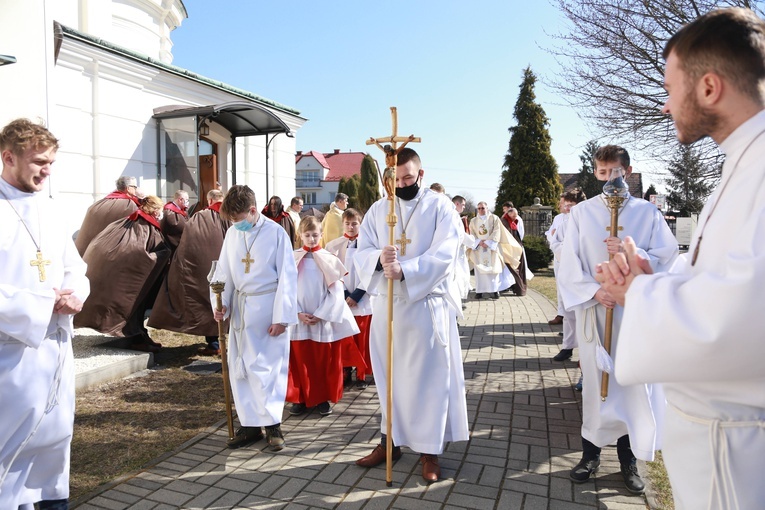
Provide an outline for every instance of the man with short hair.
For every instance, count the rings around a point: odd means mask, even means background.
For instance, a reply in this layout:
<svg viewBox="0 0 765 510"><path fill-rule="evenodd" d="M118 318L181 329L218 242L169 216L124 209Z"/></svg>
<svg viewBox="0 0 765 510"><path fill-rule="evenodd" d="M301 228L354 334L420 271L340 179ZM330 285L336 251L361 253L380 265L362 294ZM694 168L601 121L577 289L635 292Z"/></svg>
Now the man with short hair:
<svg viewBox="0 0 765 510"><path fill-rule="evenodd" d="M164 206L162 218L160 222L160 228L169 247L174 251L178 246L185 226L188 219L189 196L187 191L183 190L177 190L174 194L174 199Z"/></svg>
<svg viewBox="0 0 765 510"><path fill-rule="evenodd" d="M476 299L481 299L486 295L493 299L499 299L499 291L509 288L513 283L510 272L505 265L505 258L503 252L503 241L507 241L507 236L503 236L501 220L495 215L488 211L487 202L478 202L476 215L470 222L470 233L475 241L468 255L474 267Z"/></svg>
<svg viewBox="0 0 765 510"><path fill-rule="evenodd" d="M765 499L762 477L765 465L765 402L763 398L765 346L760 319L765 311L762 289L765 285L765 182L762 165L765 160L765 23L752 10L732 8L713 11L682 27L666 44L663 55L666 60L664 85L669 95L662 111L672 116L680 143L692 143L709 135L726 155L720 184L703 209L690 250L666 273L652 274L628 238L625 242L625 253L616 254L613 264L604 263L600 281L615 301L625 306L615 361L615 376L620 385L664 384L668 405L662 450L677 508L761 508Z"/></svg>
<svg viewBox="0 0 765 510"><path fill-rule="evenodd" d="M64 510L68 509L70 449L73 432L75 385L72 339L73 333L72 316L80 311L89 293L89 283L85 275L86 267L76 250L66 218L47 196L40 195L56 157L59 142L47 129L26 119L17 119L8 124L0 133L0 151L2 159L2 172L0 179L0 262L4 274L0 286L0 388L0 414L4 423L0 429L0 509L31 508L36 502L42 510Z"/></svg>
<svg viewBox="0 0 765 510"><path fill-rule="evenodd" d="M624 386L612 377L609 382L606 402L601 402L602 358L601 349L606 322L607 309L613 309L613 330L611 352L616 352L620 339L618 333L624 308L616 305L611 295L603 290L595 278L595 266L622 248L622 238L609 235L611 213L605 195L601 194L578 204L571 212L567 224L560 260L560 291L566 309L575 313L580 362L584 381L582 395L582 440L583 452L581 460L568 474L575 483L585 483L599 467L601 448L616 441L622 476L626 487L632 493L642 494L645 487L636 467L636 458L651 461L658 446L657 438L664 407L664 398L660 387L646 384ZM621 206L618 217L621 235L631 235L654 267L661 269L668 268L678 254L677 242L660 212L655 206L642 199L628 196ZM618 174L625 179L632 173L628 151L620 146L606 145L595 151L593 164L595 177L604 182Z"/></svg>
<svg viewBox="0 0 765 510"><path fill-rule="evenodd" d="M468 428L463 365L456 318L462 315L453 276L460 226L452 204L444 195L420 187L424 174L419 156L409 147L399 151L396 169L395 207L399 219L395 231L396 245L389 245L388 198L373 203L363 220L354 259L363 288L370 294L373 311L370 338L370 350L382 415L381 426L383 432L380 444L368 455L355 462L361 467L374 467L386 461L386 440L393 440L393 459L401 457L400 446L408 446L419 453L423 479L430 484L440 477L438 458L447 442L468 440ZM393 319L393 402L396 410L392 417L392 438L386 438L387 394L387 327L389 319ZM388 316L388 280L393 280L393 318Z"/></svg>
<svg viewBox="0 0 765 510"><path fill-rule="evenodd" d="M324 247L331 241L343 236L343 222L342 217L343 211L348 207L349 199L348 195L341 193L337 193L334 201L330 206L330 210L327 212L322 221L322 235L321 246Z"/></svg>
<svg viewBox="0 0 765 510"><path fill-rule="evenodd" d="M298 228L301 220L300 213L303 207L303 199L298 196L291 198L290 206L286 211L292 220L295 230L295 235L293 241L293 247L297 249L302 247L302 241L298 233Z"/></svg>
<svg viewBox="0 0 765 510"><path fill-rule="evenodd" d="M128 217L138 209L140 202L136 178L131 176L120 176L116 182L116 190L89 207L83 220L81 227L76 235L75 244L80 255L83 256L88 246L93 239L110 224L114 221Z"/></svg>

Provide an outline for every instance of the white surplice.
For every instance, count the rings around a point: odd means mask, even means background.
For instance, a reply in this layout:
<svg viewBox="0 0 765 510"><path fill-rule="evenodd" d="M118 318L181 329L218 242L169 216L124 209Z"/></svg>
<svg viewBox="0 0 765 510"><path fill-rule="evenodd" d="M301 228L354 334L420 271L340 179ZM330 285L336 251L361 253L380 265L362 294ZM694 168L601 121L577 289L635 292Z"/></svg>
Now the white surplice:
<svg viewBox="0 0 765 510"><path fill-rule="evenodd" d="M721 182L704 207L688 254L682 256L668 273L636 277L628 291L616 362L616 377L622 384L663 383L668 403L663 454L672 487L677 509L738 509L762 508L765 503L765 485L762 481L765 464L765 345L761 320L765 315L765 172L765 112L760 112L737 128L719 147L726 155ZM691 267L691 258L699 242L698 235L703 235L696 264Z"/></svg>
<svg viewBox="0 0 765 510"><path fill-rule="evenodd" d="M83 301L89 296L89 284L85 275L86 265L80 257L72 240L73 229L66 224L66 217L44 193L25 193L11 186L0 177L0 187L10 203L0 194L0 265L3 275L0 282L0 414L2 421L0 428L0 508L13 509L42 500L67 499L69 494L69 463L74 415L74 371L71 341L73 333L72 315L52 314L55 298L54 288L73 289L76 296ZM37 252L33 239L9 204L16 209L39 244L44 259L51 262L45 266L45 281L41 283L37 268L30 265Z"/></svg>
<svg viewBox="0 0 765 510"><path fill-rule="evenodd" d="M575 312L566 310L564 304L562 295L560 289L560 262L567 223L571 213L562 213L556 216L549 231L545 233L549 242L550 248L554 255L554 273L556 277L556 287L558 303L558 315L563 316L563 329L562 349L572 349L578 346L576 335L576 317Z"/></svg>
<svg viewBox="0 0 765 510"><path fill-rule="evenodd" d="M593 298L601 286L594 278L596 264L609 260L605 240L609 235L611 213L601 194L573 207L565 228L559 274L561 295L567 310L575 311L580 360L583 377L583 415L582 436L599 447L613 443L621 436L629 433L632 450L636 457L645 460L653 460L654 451L659 447L658 425L661 421L665 406L663 393L659 385L644 385L624 386L610 377L607 402L601 402L601 373L596 364L596 348L603 343L606 309ZM647 201L631 197L625 201L619 214L619 237L632 236L643 255L647 256L656 270L664 270L677 257L678 245L659 210ZM616 305L613 316L612 354L619 343L618 333L624 308Z"/></svg>
<svg viewBox="0 0 765 510"><path fill-rule="evenodd" d="M456 318L461 316L461 302L453 276L461 226L449 198L428 189L420 189L416 197L409 201L396 198L398 222L394 231L395 239L401 239L402 226L406 224L406 237L412 242L406 245L406 254L397 254L405 280L393 282L393 357L393 401L392 426L394 443L399 446L407 446L420 453L441 454L446 442L468 440L468 428L463 367ZM386 220L390 202L383 198L372 205L362 222L355 262L363 284L371 296L373 309L370 338L370 352L382 413L381 431L385 433L387 410L387 375L388 281L381 270L376 270L382 248L388 244L389 230Z"/></svg>
<svg viewBox="0 0 765 510"><path fill-rule="evenodd" d="M455 282L458 288L460 296L463 300L468 298L469 292L471 290L470 275L470 267L467 254L467 250L476 246L476 241L474 236L465 232L463 228L459 228L459 242L458 251L455 269ZM461 226L462 224L459 215L455 210L455 215L457 215Z"/></svg>
<svg viewBox="0 0 765 510"><path fill-rule="evenodd" d="M299 321L292 331L290 337L292 341L310 340L319 343L329 343L341 340L359 333L359 329L351 311L345 300L343 281L339 280L327 285L323 274L313 257L313 253L306 253L300 261L298 268L298 288L297 299L298 313L303 312L311 314L320 319L316 324L309 325Z"/></svg>
<svg viewBox="0 0 765 510"><path fill-rule="evenodd" d="M344 264L348 272L343 278L344 287L347 292L351 293L360 288L363 289L358 272L353 263L355 255L357 251L357 239L351 240L345 237L341 237L327 243L326 250L338 257L340 261ZM357 303L358 304L350 309L354 316L366 316L371 315L372 311L371 301L369 296L366 292Z"/></svg>
<svg viewBox="0 0 765 510"><path fill-rule="evenodd" d="M224 277L226 284L222 298L231 318L228 348L229 377L238 417L243 426L267 426L281 423L287 387L290 330L297 322L297 270L293 258L292 241L282 226L260 214L254 228L242 233L232 226L227 232L219 259L216 278ZM267 331L271 324L289 324L282 335L270 336ZM250 264L249 273L245 273L245 265L242 261L254 240L249 256L255 261ZM213 294L210 302L216 302Z"/></svg>

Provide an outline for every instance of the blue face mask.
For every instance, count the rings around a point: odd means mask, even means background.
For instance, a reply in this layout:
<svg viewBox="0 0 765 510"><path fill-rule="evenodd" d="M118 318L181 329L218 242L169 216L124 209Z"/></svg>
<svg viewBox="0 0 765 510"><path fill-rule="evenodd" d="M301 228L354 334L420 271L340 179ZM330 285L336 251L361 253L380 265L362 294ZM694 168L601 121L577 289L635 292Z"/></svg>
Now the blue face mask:
<svg viewBox="0 0 765 510"><path fill-rule="evenodd" d="M253 228L254 224L254 223L248 220L248 217L245 217L244 219L233 224L234 228L238 229L237 230L245 232ZM249 212L248 215L249 217Z"/></svg>

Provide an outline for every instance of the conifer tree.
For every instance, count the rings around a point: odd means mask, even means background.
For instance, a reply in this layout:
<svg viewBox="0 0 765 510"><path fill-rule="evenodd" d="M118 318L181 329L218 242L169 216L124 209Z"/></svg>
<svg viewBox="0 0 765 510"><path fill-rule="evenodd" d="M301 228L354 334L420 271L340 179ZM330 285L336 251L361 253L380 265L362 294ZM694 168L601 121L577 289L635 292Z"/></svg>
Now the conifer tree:
<svg viewBox="0 0 765 510"><path fill-rule="evenodd" d="M379 182L377 170L377 166L371 155L367 154L362 161L361 167L359 188L358 189L358 195L357 208L364 215L372 204L381 198L379 187Z"/></svg>
<svg viewBox="0 0 765 510"><path fill-rule="evenodd" d="M700 154L690 145L679 145L672 160L669 165L668 170L670 177L665 180L668 190L667 203L670 209L679 212L681 216L688 216L692 214L698 214L702 209L714 185L702 177L709 174L709 168L701 159Z"/></svg>
<svg viewBox="0 0 765 510"><path fill-rule="evenodd" d="M657 195L658 193L654 185L650 184L643 198L647 201L651 201L650 200L651 195Z"/></svg>
<svg viewBox="0 0 765 510"><path fill-rule="evenodd" d="M502 215L502 204L506 201L511 201L517 207L533 204L535 196L541 199L541 204L555 206L562 189L558 176L557 165L551 153L551 138L548 131L549 121L542 107L536 101L534 90L536 77L529 66L524 71L519 95L514 110L514 117L518 124L508 129L511 134L508 151L505 157L501 179L495 203L495 214Z"/></svg>
<svg viewBox="0 0 765 510"><path fill-rule="evenodd" d="M594 155L599 146L597 140L590 140L584 147L579 157L582 166L577 177L577 185L585 194L587 198L591 198L602 193L603 183L597 180L594 174Z"/></svg>

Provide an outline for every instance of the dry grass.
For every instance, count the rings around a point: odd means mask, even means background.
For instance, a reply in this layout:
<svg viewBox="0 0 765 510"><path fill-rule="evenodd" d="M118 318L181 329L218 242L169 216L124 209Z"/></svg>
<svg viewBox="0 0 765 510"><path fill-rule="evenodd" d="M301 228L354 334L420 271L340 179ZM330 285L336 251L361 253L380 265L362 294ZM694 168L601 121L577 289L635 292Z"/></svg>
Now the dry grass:
<svg viewBox="0 0 765 510"><path fill-rule="evenodd" d="M656 498L656 510L674 510L674 505L670 483L663 460L661 451L659 451L654 462L647 462L649 478L653 487Z"/></svg>
<svg viewBox="0 0 765 510"><path fill-rule="evenodd" d="M163 349L155 356L158 366L141 376L124 379L91 390L78 393L77 397L71 465L71 499L75 500L116 477L132 472L163 454L171 451L225 417L221 374L197 375L181 369L196 359L196 349L200 344L197 337L157 331L152 333L152 337L163 344Z"/></svg>
<svg viewBox="0 0 765 510"><path fill-rule="evenodd" d="M553 270L549 268L534 271L534 278L528 282L528 287L529 287L539 292L552 301L552 302L557 304L557 297L556 284Z"/></svg>

